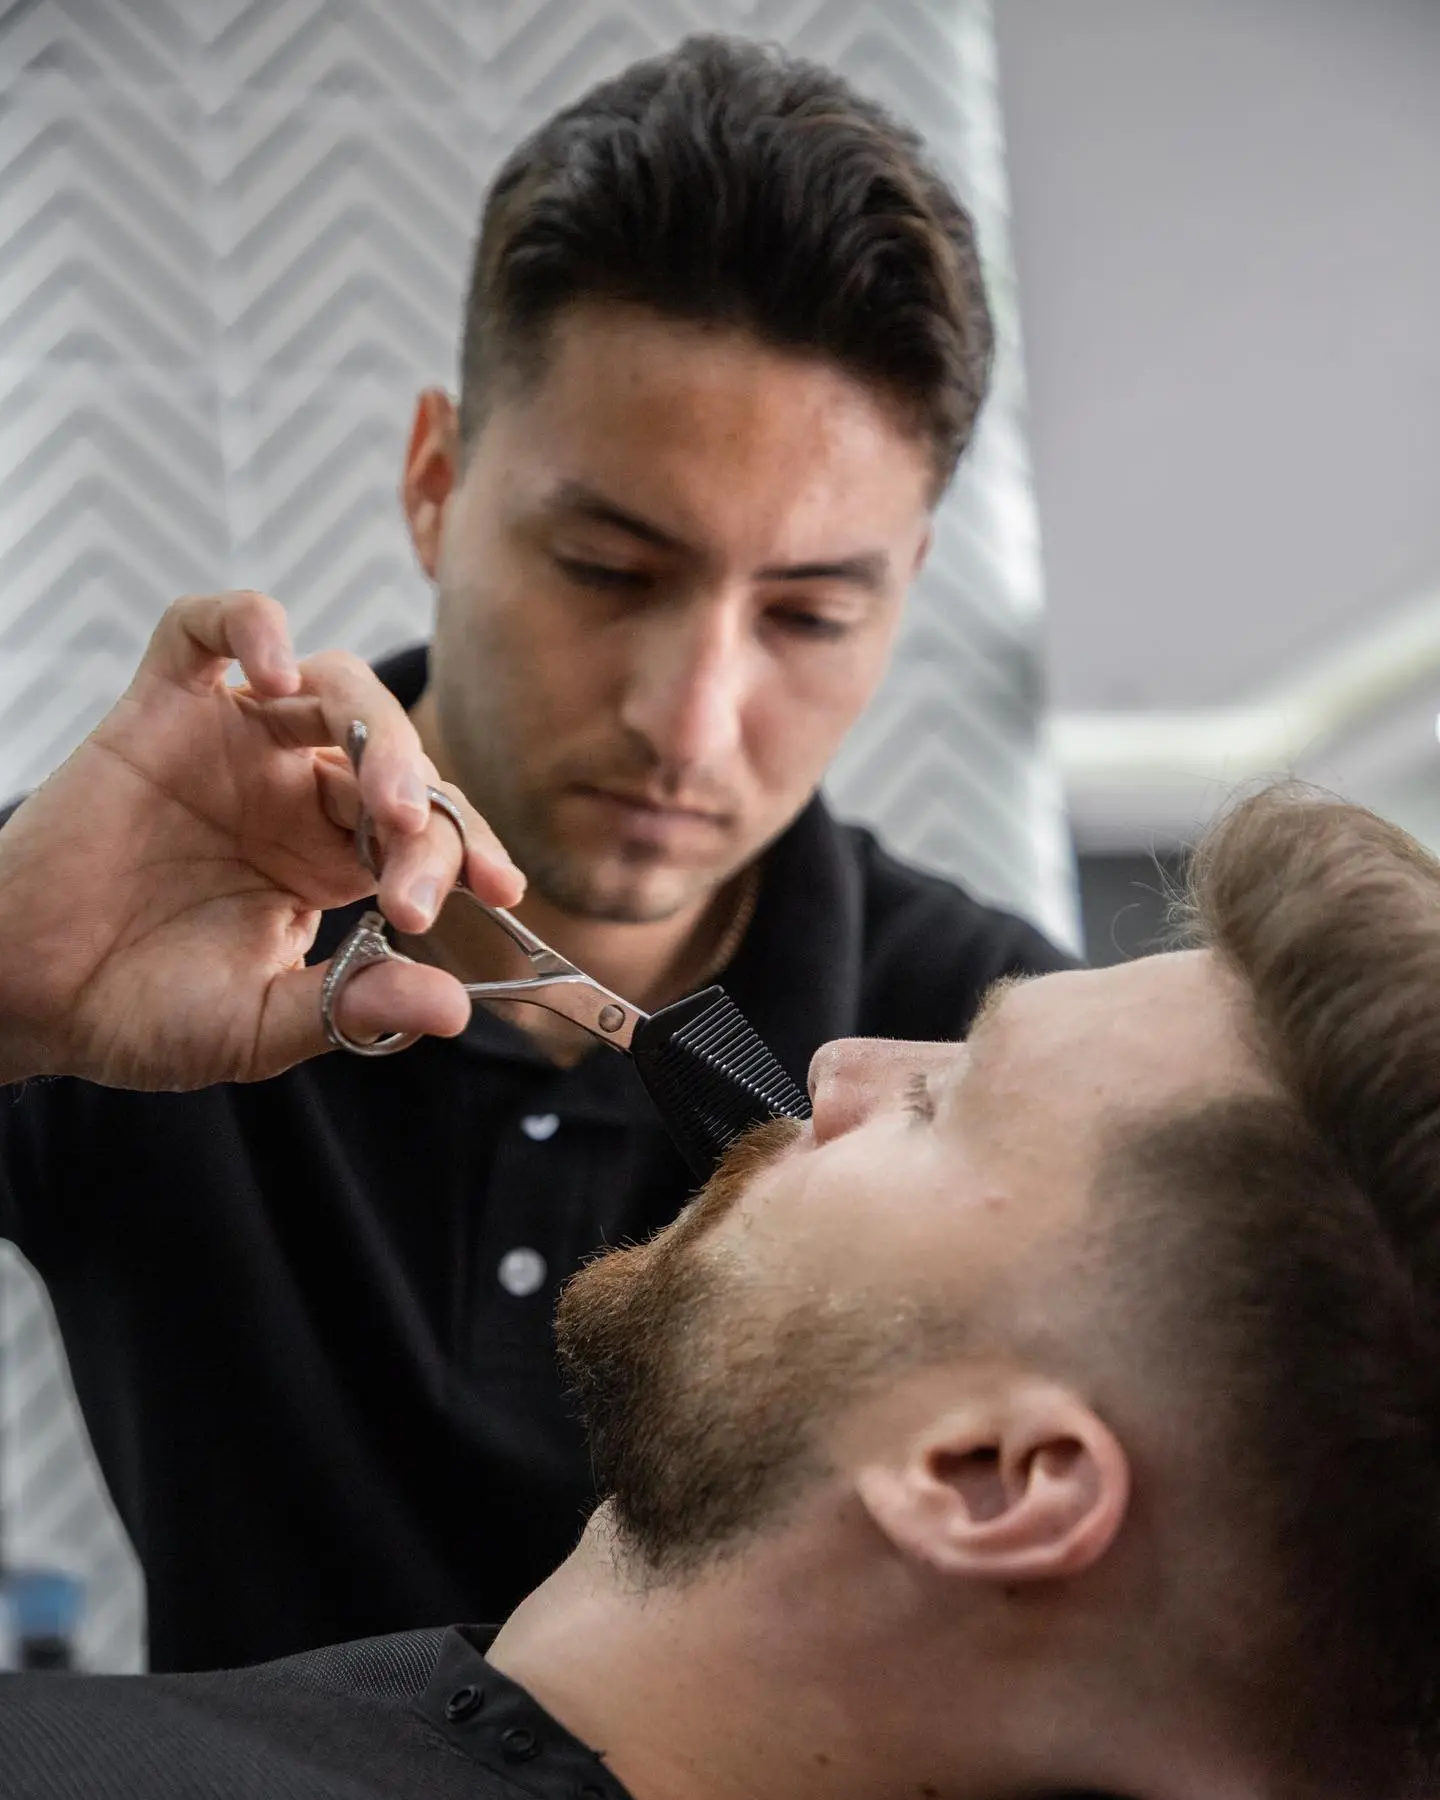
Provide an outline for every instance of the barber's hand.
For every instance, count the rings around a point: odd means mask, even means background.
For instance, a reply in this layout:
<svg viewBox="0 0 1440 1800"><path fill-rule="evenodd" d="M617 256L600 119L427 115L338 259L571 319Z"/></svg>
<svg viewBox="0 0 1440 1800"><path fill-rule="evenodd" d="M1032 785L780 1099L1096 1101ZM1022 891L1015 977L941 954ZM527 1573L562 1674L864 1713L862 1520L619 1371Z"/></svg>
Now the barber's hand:
<svg viewBox="0 0 1440 1800"><path fill-rule="evenodd" d="M424 787L441 783L402 707L361 661L331 652L296 663L283 610L272 598L244 592L182 600L166 611L130 688L99 726L0 832L0 1080L61 1073L136 1088L190 1088L225 1080L262 1080L326 1048L320 1016L322 969L303 966L323 909L355 901L377 886L359 862L352 834L361 808L372 816L384 859L379 906L402 932L427 930L461 869L480 899L507 906L519 899L524 881L483 821L452 786L445 789L467 821L468 855L451 820L429 806ZM363 970L347 985L337 1008L342 1029L358 1039L393 1031L456 1035L469 1018L469 1002L454 977L426 965L389 962ZM363 720L369 737L358 777L339 747L353 719ZM246 685L227 686L226 671L238 660Z"/></svg>

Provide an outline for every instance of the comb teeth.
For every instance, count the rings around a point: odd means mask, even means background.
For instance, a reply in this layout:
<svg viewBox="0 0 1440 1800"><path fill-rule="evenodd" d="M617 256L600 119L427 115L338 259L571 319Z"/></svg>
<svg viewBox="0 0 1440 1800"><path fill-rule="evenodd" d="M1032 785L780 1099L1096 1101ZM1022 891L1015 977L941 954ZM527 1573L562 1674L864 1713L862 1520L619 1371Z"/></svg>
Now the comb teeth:
<svg viewBox="0 0 1440 1800"><path fill-rule="evenodd" d="M640 1076L695 1174L708 1177L726 1146L751 1126L776 1117L809 1118L810 1102L721 988L716 985L659 1011L638 1027L631 1048Z"/></svg>

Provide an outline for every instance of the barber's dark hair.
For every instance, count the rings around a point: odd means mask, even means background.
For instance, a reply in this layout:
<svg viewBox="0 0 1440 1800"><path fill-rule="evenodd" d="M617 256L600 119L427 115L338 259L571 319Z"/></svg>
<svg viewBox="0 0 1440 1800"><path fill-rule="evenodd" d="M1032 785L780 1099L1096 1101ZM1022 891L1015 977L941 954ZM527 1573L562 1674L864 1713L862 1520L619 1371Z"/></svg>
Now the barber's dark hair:
<svg viewBox="0 0 1440 1800"><path fill-rule="evenodd" d="M1249 1697L1309 1790L1386 1798L1440 1793L1440 864L1404 833L1364 810L1298 789L1274 789L1243 802L1214 829L1193 860L1192 905L1199 936L1241 980L1251 1041L1275 1083L1274 1095L1212 1104L1124 1144L1103 1179L1129 1181L1125 1280L1162 1298L1161 1329L1190 1373L1193 1406L1214 1420L1253 1554L1244 1611L1253 1649Z"/></svg>
<svg viewBox="0 0 1440 1800"><path fill-rule="evenodd" d="M462 354L460 418L462 441L472 442L493 393L507 378L532 379L543 364L547 335L561 309L589 298L637 303L674 319L748 330L772 347L823 356L897 401L932 455L938 493L968 442L988 384L994 342L971 219L911 133L831 71L752 42L703 35L604 82L542 126L507 158L486 199L466 308Z"/></svg>

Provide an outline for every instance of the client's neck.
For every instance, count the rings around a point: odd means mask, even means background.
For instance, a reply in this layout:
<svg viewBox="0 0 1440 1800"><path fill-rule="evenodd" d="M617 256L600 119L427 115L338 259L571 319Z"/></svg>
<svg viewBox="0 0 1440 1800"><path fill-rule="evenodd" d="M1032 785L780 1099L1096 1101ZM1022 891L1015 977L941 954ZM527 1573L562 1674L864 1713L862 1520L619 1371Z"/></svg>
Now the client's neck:
<svg viewBox="0 0 1440 1800"><path fill-rule="evenodd" d="M925 1791L947 1796L960 1791L924 1763L921 1722L886 1717L893 1693L908 1712L904 1681L891 1688L889 1674L907 1661L881 1615L867 1630L845 1590L853 1568L796 1535L724 1559L694 1576L663 1583L636 1578L603 1510L592 1521L574 1555L512 1614L489 1652L490 1662L521 1685L581 1741L603 1752L607 1766L638 1800L873 1800Z"/></svg>
<svg viewBox="0 0 1440 1800"><path fill-rule="evenodd" d="M967 1800L1072 1785L1198 1800L1260 1800L1274 1792L1254 1769L1219 1757L1223 1722L1191 1686L1171 1709L1163 1676L1136 1706L1147 1680L1116 1653L1125 1617L1098 1600L1079 1605L1070 1623L1040 1595L1004 1602L1006 1625L981 1617L945 1583L935 1587L830 1492L810 1513L679 1580L643 1579L619 1544L606 1512L597 1513L573 1556L513 1613L489 1652L491 1662L523 1687L579 1740L602 1754L607 1767L636 1800ZM1148 1629L1137 1634L1137 1654L1153 1642Z"/></svg>

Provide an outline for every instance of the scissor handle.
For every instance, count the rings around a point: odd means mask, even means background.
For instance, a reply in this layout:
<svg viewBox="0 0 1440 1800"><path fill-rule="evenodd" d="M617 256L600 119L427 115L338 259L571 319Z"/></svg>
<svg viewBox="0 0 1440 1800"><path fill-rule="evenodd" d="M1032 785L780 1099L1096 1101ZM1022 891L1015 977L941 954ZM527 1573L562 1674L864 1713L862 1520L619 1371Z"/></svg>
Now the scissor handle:
<svg viewBox="0 0 1440 1800"><path fill-rule="evenodd" d="M471 1000L497 999L533 1003L572 1021L603 1042L628 1051L636 1028L649 1016L577 969L505 910L479 901L467 887L456 888L481 910L527 955L535 974L510 980L461 983ZM415 962L389 942L385 917L374 910L366 912L336 952L322 986L321 1013L329 1043L354 1054L376 1057L395 1053L418 1041L414 1034L391 1033L369 1044L349 1038L340 1027L334 1014L340 992L360 969L377 961Z"/></svg>
<svg viewBox="0 0 1440 1800"><path fill-rule="evenodd" d="M321 1012L325 1035L331 1045L360 1056L377 1057L395 1053L417 1042L417 1034L390 1033L368 1043L350 1038L340 1027L335 1016L335 1010L342 987L362 968L381 961L414 961L395 949L386 936L386 920L377 910L366 911L335 953L322 983Z"/></svg>
<svg viewBox="0 0 1440 1800"><path fill-rule="evenodd" d="M568 971L572 966L505 908L491 905L480 900L464 881L456 881L454 892L463 893L471 902L485 913L538 968L540 959L548 957Z"/></svg>

